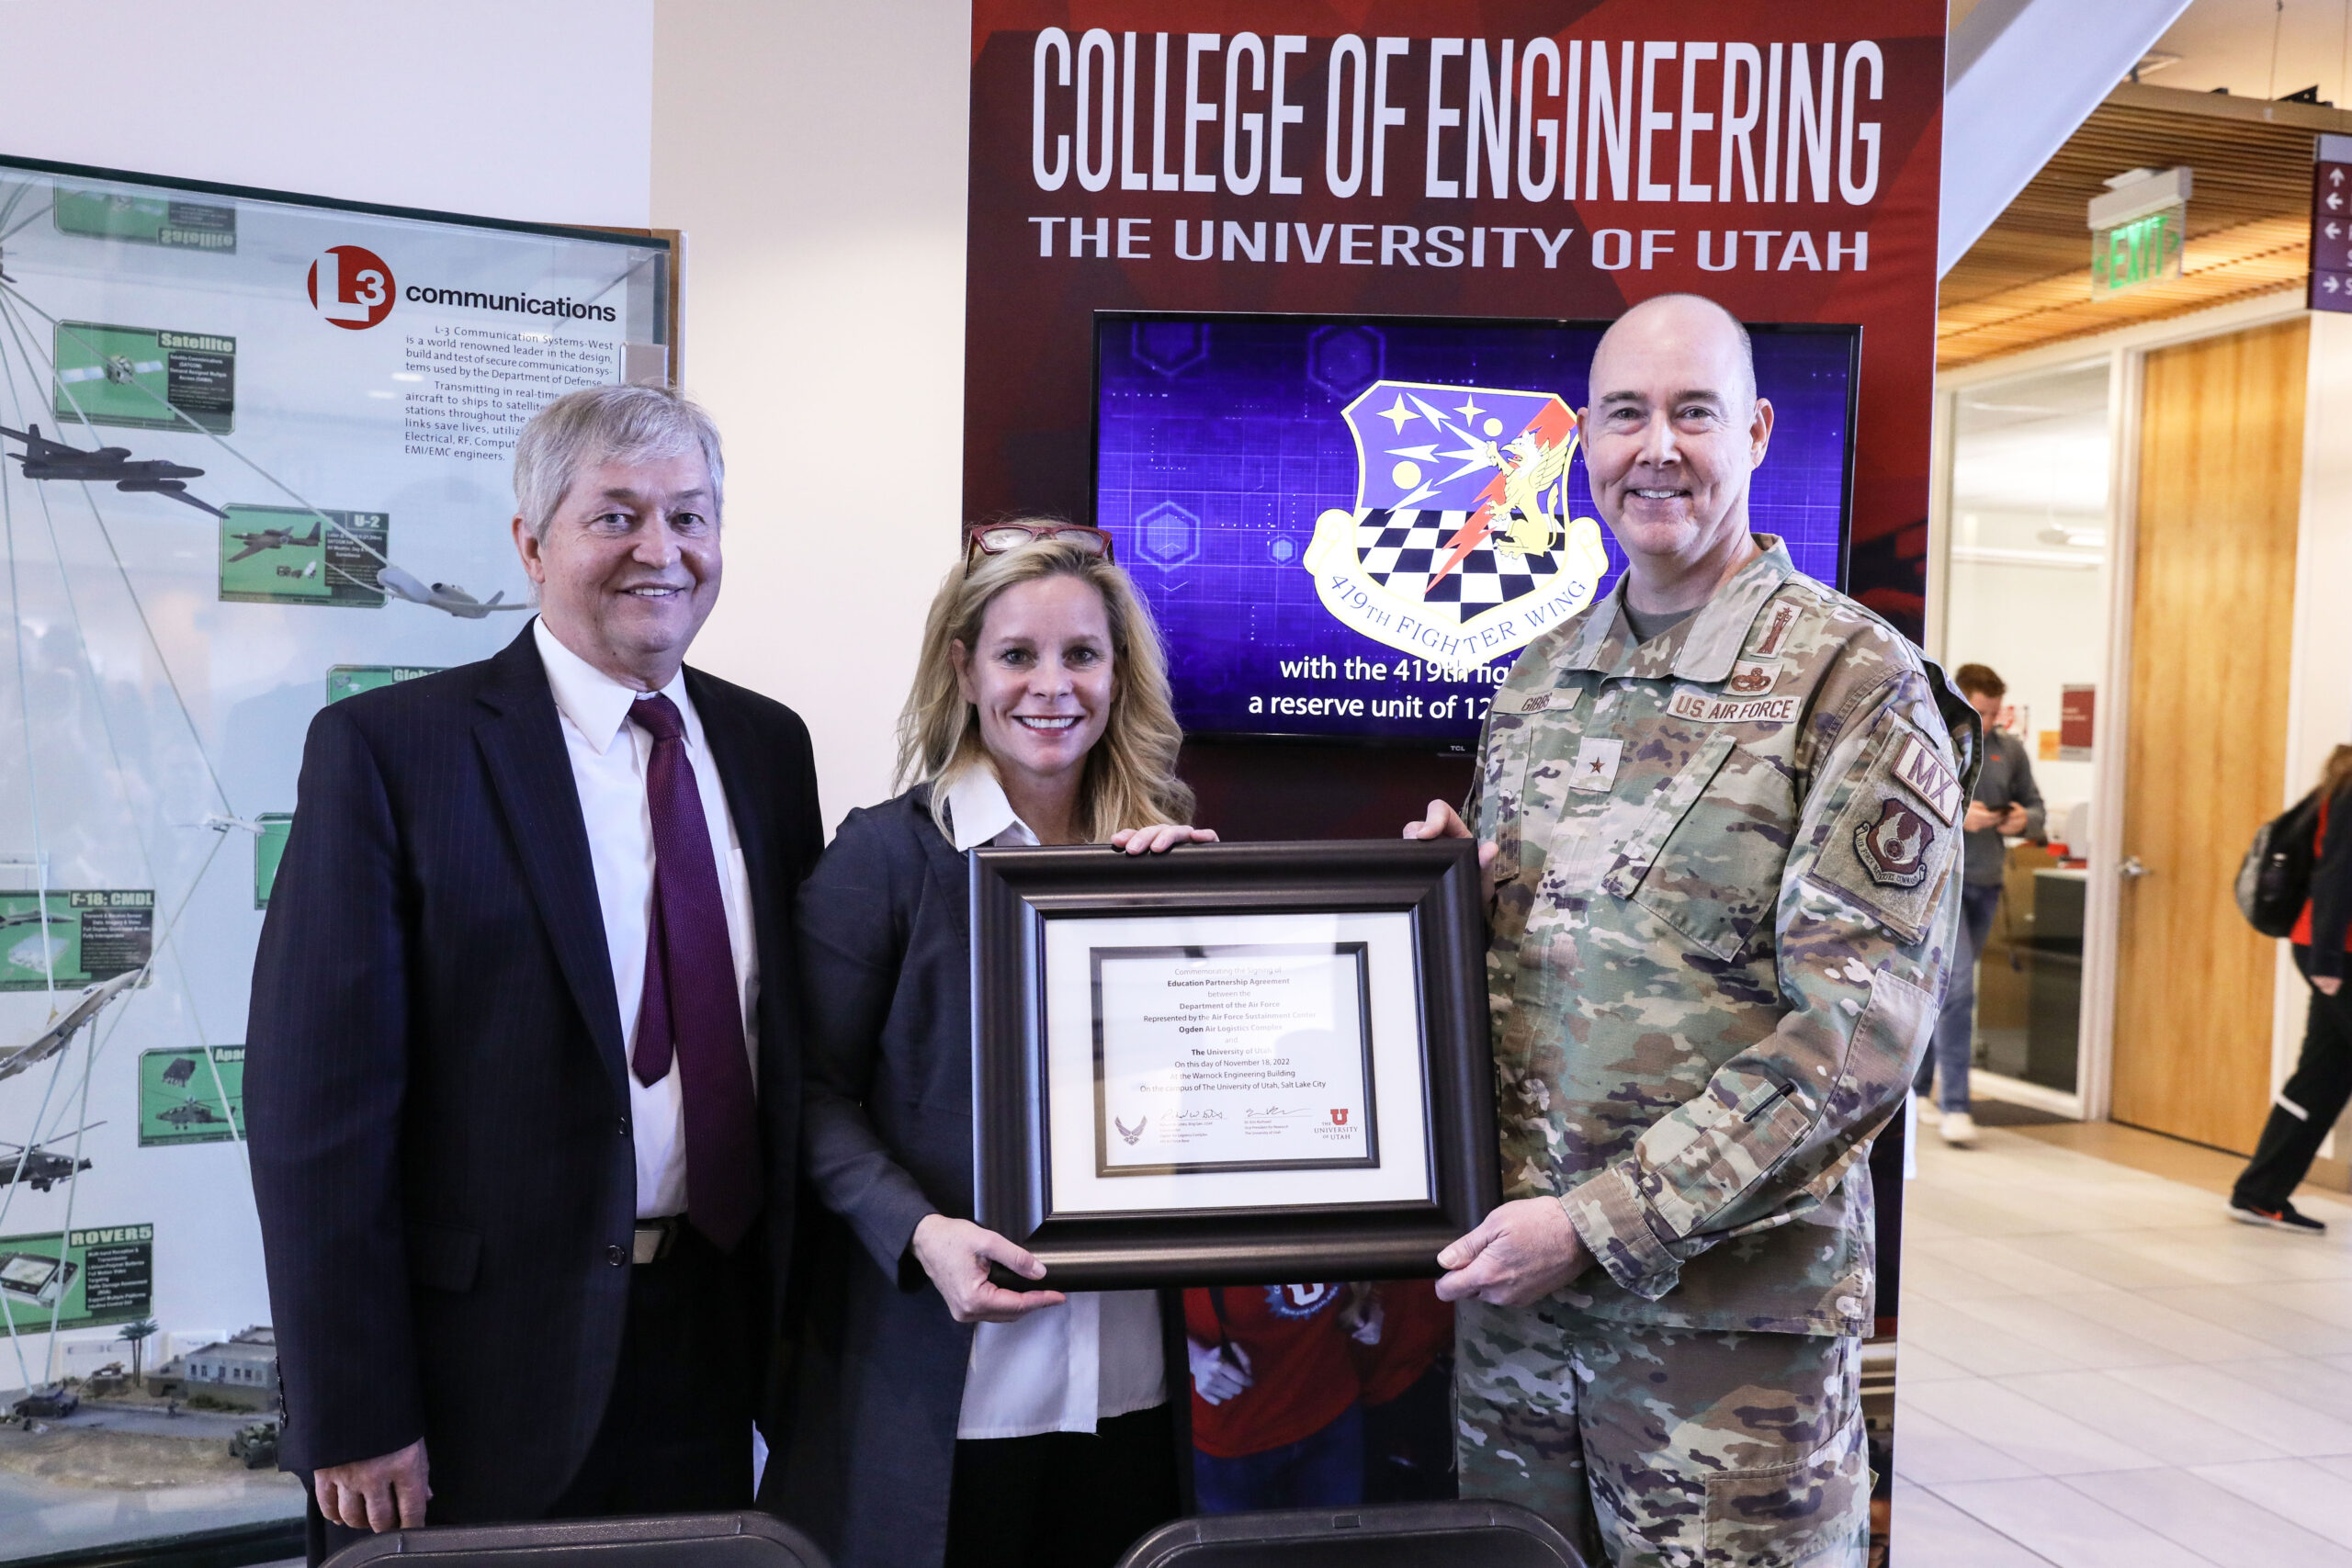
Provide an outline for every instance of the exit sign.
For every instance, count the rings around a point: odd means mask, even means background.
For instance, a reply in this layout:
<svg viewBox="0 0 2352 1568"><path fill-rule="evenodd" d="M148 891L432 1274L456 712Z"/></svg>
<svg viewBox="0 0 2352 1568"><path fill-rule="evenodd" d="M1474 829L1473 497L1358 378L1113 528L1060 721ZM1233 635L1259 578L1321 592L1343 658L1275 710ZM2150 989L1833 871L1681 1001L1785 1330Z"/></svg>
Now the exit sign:
<svg viewBox="0 0 2352 1568"><path fill-rule="evenodd" d="M2177 204L2094 232L2091 271L2094 298L2108 298L2161 278L2177 278L2182 275L2185 206Z"/></svg>

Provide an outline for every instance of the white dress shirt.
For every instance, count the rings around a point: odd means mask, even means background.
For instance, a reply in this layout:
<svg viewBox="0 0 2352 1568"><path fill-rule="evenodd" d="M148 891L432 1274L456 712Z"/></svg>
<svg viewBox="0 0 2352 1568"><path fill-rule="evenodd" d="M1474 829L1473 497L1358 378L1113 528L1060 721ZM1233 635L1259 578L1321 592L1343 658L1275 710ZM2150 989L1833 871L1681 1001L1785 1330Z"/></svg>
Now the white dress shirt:
<svg viewBox="0 0 2352 1568"><path fill-rule="evenodd" d="M1098 1421L1160 1404L1167 1398L1159 1303L1156 1292L1071 1292L1065 1305L1040 1309L1011 1323L981 1323L976 1328L957 1427L958 1438L1002 1438L1057 1432L1094 1433ZM1039 839L1016 815L994 773L980 766L963 774L946 795L952 841L960 852L979 844L1035 845Z"/></svg>
<svg viewBox="0 0 2352 1568"><path fill-rule="evenodd" d="M626 1051L634 1053L644 980L655 855L646 776L653 738L628 717L640 694L580 659L536 618L533 631L557 707L583 817ZM753 1079L756 1085L755 1011L759 983L748 872L725 795L682 672L662 691L682 713L686 750L713 844ZM650 1087L629 1075L630 1121L637 1175L637 1215L640 1218L683 1214L688 1204L681 1081L674 1056L668 1075Z"/></svg>

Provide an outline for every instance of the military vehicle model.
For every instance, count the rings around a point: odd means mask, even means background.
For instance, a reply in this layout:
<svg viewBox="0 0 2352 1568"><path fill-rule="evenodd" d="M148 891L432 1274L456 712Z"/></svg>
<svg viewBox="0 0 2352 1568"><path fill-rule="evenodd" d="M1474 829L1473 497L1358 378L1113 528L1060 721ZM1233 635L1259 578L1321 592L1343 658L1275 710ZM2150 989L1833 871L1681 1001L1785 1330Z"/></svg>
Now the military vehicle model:
<svg viewBox="0 0 2352 1568"><path fill-rule="evenodd" d="M243 1426L230 1438L228 1448L231 1457L241 1460L248 1470L267 1468L277 1462L279 1440L279 1427L276 1421L263 1421Z"/></svg>
<svg viewBox="0 0 2352 1568"><path fill-rule="evenodd" d="M10 1405L10 1416L28 1425L33 1419L63 1417L73 1415L79 1407L79 1393L60 1384L32 1390Z"/></svg>

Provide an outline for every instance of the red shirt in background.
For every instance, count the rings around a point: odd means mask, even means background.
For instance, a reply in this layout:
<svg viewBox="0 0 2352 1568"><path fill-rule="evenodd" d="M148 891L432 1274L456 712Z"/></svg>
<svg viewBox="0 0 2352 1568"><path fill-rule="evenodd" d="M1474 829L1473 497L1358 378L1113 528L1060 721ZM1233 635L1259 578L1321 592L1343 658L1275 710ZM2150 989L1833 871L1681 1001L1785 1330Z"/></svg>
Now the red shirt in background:
<svg viewBox="0 0 2352 1568"><path fill-rule="evenodd" d="M1196 1450L1218 1459L1240 1458L1303 1440L1337 1420L1358 1397L1358 1380L1340 1312L1347 1289L1340 1283L1188 1289L1184 1293L1187 1334L1199 1345L1238 1345L1248 1356L1253 1384L1231 1399L1212 1405L1194 1390L1192 1396L1193 1441Z"/></svg>
<svg viewBox="0 0 2352 1568"><path fill-rule="evenodd" d="M2313 903L2308 897L2288 940L2294 945L2310 946L2313 941ZM2327 830L2329 798L2322 798L2314 835L2313 855L2315 862L2324 852ZM2345 945L2347 953L2352 953L2352 930L2347 930Z"/></svg>
<svg viewBox="0 0 2352 1568"><path fill-rule="evenodd" d="M1442 1355L1452 1351L1454 1341L1454 1309L1436 1296L1432 1280L1386 1280L1374 1286L1382 1307L1382 1335L1375 1346L1353 1346L1359 1377L1361 1403L1369 1407L1384 1404L1404 1393Z"/></svg>

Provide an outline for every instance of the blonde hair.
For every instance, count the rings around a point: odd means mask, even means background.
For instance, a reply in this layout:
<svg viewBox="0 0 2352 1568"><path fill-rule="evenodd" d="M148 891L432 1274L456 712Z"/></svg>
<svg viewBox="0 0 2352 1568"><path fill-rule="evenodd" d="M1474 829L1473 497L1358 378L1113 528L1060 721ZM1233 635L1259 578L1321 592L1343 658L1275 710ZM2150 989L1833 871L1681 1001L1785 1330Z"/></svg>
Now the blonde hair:
<svg viewBox="0 0 2352 1568"><path fill-rule="evenodd" d="M1057 576L1073 577L1095 588L1104 604L1112 643L1113 688L1106 728L1085 760L1072 827L1084 841L1102 841L1119 830L1190 820L1194 794L1174 773L1182 733L1174 717L1163 651L1154 621L1127 574L1107 558L1044 538L956 568L944 580L927 614L916 675L898 724L897 785L927 781L933 787L930 810L944 831L944 799L958 779L973 768L989 766L973 705L963 697L951 649L956 641L976 654L988 609L1001 593L1014 585Z"/></svg>
<svg viewBox="0 0 2352 1568"><path fill-rule="evenodd" d="M2323 767L2316 791L2323 799L2332 799L2352 786L2352 744L2338 744L2334 748Z"/></svg>

